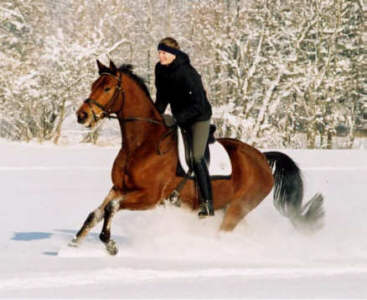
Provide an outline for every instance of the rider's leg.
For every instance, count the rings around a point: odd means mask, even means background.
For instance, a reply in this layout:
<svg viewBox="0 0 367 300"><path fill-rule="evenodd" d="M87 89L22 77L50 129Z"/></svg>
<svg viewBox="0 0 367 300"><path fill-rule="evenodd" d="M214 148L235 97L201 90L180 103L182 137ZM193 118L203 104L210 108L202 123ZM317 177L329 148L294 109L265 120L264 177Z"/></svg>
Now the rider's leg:
<svg viewBox="0 0 367 300"><path fill-rule="evenodd" d="M202 121L196 122L192 125L193 155L194 160L193 165L196 177L200 192L200 207L199 216L202 217L210 215L214 215L213 203L212 190L208 169L206 163L204 159L204 155L208 139L209 132L210 120L206 121Z"/></svg>

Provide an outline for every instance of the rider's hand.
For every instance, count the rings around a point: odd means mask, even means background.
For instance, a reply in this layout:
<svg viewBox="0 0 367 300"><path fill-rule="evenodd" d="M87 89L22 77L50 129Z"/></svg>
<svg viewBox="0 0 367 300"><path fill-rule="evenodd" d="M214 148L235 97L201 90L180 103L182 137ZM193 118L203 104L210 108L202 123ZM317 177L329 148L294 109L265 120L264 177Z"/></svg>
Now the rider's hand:
<svg viewBox="0 0 367 300"><path fill-rule="evenodd" d="M175 119L172 115L167 114L163 114L165 115L162 115L164 122L167 127L172 127L176 126L177 123Z"/></svg>

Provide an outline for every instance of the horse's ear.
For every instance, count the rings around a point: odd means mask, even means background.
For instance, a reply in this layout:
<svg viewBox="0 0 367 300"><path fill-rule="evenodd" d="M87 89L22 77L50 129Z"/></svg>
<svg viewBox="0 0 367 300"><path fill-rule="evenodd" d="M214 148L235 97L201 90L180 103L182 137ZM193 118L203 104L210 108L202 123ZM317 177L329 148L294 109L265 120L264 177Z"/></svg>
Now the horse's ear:
<svg viewBox="0 0 367 300"><path fill-rule="evenodd" d="M99 74L106 73L110 73L110 69L104 65L98 60L97 61L98 70Z"/></svg>
<svg viewBox="0 0 367 300"><path fill-rule="evenodd" d="M116 75L117 73L117 68L113 62L114 61L110 60L110 65L109 67L112 74Z"/></svg>

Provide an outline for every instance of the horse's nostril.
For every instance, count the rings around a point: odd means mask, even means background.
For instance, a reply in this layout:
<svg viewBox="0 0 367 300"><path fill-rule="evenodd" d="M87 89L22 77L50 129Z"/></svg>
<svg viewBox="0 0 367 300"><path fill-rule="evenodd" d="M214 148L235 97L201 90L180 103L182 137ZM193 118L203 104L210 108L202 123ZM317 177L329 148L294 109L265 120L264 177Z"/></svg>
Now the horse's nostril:
<svg viewBox="0 0 367 300"><path fill-rule="evenodd" d="M77 118L79 123L84 123L87 118L87 116L88 116L86 112L80 112L79 114L78 112Z"/></svg>

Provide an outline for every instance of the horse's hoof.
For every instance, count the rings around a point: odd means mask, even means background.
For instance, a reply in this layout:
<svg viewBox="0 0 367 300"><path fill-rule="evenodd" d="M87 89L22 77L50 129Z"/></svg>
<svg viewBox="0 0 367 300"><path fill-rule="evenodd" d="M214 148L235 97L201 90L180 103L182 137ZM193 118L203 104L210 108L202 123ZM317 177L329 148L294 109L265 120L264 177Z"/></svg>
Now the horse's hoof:
<svg viewBox="0 0 367 300"><path fill-rule="evenodd" d="M74 238L69 242L68 246L71 247L75 248L79 246L79 244L76 238Z"/></svg>
<svg viewBox="0 0 367 300"><path fill-rule="evenodd" d="M112 240L111 240L105 244L107 252L111 255L113 255L113 256L117 254L119 250L117 244L116 246L116 242Z"/></svg>
<svg viewBox="0 0 367 300"><path fill-rule="evenodd" d="M169 199L170 203L178 207L182 206L181 205L181 201L179 192L176 190L175 189L169 197Z"/></svg>

